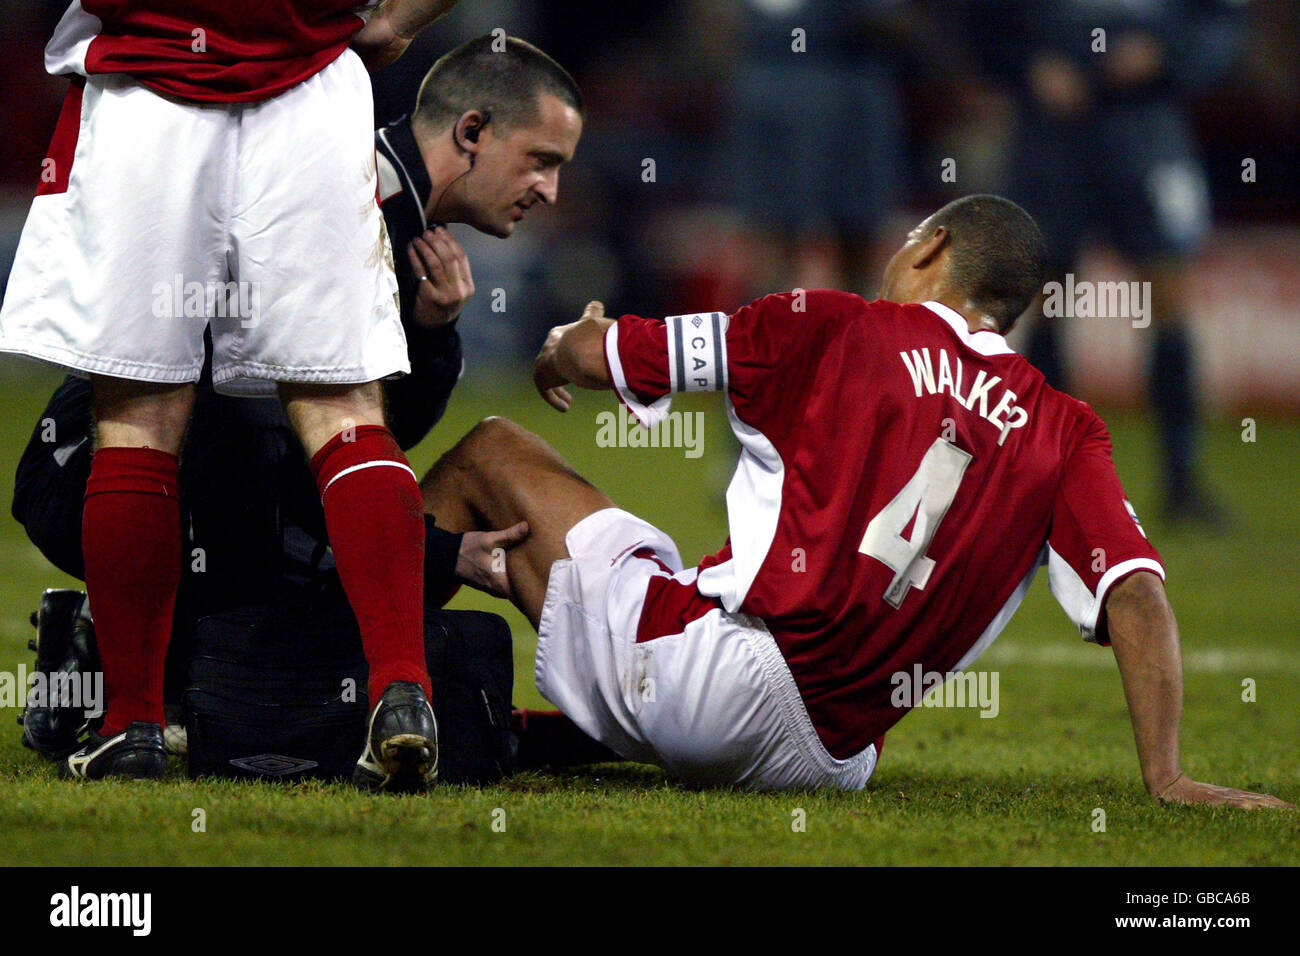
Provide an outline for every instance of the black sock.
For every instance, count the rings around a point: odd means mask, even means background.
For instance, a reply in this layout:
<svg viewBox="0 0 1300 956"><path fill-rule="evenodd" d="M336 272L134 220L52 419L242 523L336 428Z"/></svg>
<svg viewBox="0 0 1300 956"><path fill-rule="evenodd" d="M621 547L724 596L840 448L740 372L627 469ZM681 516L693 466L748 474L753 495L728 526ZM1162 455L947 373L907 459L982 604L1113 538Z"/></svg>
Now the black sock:
<svg viewBox="0 0 1300 956"><path fill-rule="evenodd" d="M1153 406L1156 414L1163 459L1167 502L1176 505L1192 497L1195 490L1194 465L1198 427L1193 348L1190 334L1181 321L1165 327L1158 328L1151 356L1152 367L1150 380Z"/></svg>

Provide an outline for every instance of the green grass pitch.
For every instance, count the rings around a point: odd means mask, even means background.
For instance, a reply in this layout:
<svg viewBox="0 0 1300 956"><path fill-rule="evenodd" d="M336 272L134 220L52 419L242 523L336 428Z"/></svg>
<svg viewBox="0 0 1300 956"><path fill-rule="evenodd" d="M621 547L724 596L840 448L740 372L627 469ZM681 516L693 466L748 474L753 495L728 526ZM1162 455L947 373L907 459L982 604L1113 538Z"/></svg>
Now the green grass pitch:
<svg viewBox="0 0 1300 956"><path fill-rule="evenodd" d="M1300 861L1300 814L1158 807L1142 787L1112 652L1082 643L1039 578L1021 612L976 668L999 671L1001 711L991 720L972 709L918 709L891 732L877 773L865 793L755 795L683 789L650 768L609 765L572 775L522 774L500 786L478 790L444 788L424 797L374 797L337 785L284 786L187 781L179 764L163 784L70 784L20 745L15 709L0 708L0 864L819 864L1294 865ZM1219 539L1163 527L1156 513L1152 432L1140 416L1111 417L1120 473L1170 571L1169 591L1182 628L1186 670L1184 766L1195 778L1270 792L1294 802L1300 799L1300 577L1297 569L1300 421L1260 417L1255 442L1243 442L1240 421L1220 421L1207 434L1205 452L1214 485L1234 510L1235 528ZM479 417L498 412L538 431L612 498L673 534L687 563L720 545L726 533L722 494L734 463L735 447L716 396L689 396L676 407L705 413L705 455L688 459L681 449L598 448L596 413L615 407L607 395L581 394L567 417L551 411L531 392L526 375L499 376L471 368L445 420L410 458L420 474ZM4 489L0 544L0 671L31 663L28 617L43 587L74 584L50 569L9 516L14 463L57 377L8 362L0 368L0 470ZM516 644L518 705L543 706L532 679L533 631L509 608ZM452 606L504 609L502 604L462 591ZM1256 701L1242 701L1244 679L1255 681ZM1093 831L1096 808L1105 810L1106 832Z"/></svg>

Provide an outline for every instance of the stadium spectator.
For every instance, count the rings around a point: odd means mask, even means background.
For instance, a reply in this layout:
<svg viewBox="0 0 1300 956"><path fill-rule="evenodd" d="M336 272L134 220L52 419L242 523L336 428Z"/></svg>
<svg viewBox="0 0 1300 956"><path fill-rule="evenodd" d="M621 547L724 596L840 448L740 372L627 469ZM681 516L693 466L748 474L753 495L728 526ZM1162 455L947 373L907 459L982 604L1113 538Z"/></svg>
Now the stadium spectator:
<svg viewBox="0 0 1300 956"><path fill-rule="evenodd" d="M1157 0L1140 4L1083 0L985 0L967 5L966 21L973 48L983 53L991 75L1009 85L1021 103L1020 130L1010 166L1007 192L1040 221L1049 245L1048 279L1062 282L1076 265L1083 242L1092 235L1108 239L1149 287L1153 334L1149 355L1148 395L1157 418L1163 467L1163 511L1169 519L1221 524L1223 513L1197 474L1199 422L1194 341L1188 325L1187 276L1189 263L1211 227L1207 179L1188 113L1187 97L1220 81L1241 49L1244 4L1220 0ZM1061 316L1044 315L1040 306L1027 344L1026 355L1056 387L1066 388L1067 365L1061 344Z"/></svg>
<svg viewBox="0 0 1300 956"><path fill-rule="evenodd" d="M747 0L739 4L733 46L735 53L724 134L720 141L720 189L763 238L772 275L756 277L760 288L831 284L862 291L868 278L866 257L875 231L901 190L904 135L898 73L899 51L907 31L907 4L891 0L807 0L779 4Z"/></svg>
<svg viewBox="0 0 1300 956"><path fill-rule="evenodd" d="M572 401L566 385L613 390L645 426L661 425L675 391L722 390L742 455L726 497L731 536L722 550L685 570L673 541L579 477L538 437L503 419L484 420L421 481L427 506L462 530L528 521L531 536L509 555L513 600L538 629L537 688L587 733L628 758L653 763L690 782L768 789L864 786L875 767L881 736L930 689L922 680L898 694L914 673L956 678L997 638L1043 563L1055 596L1086 640L1112 644L1124 683L1144 782L1158 801L1287 807L1277 798L1192 781L1182 772L1179 749L1182 690L1178 631L1163 590L1164 569L1123 495L1104 424L1087 405L1057 391L1003 337L1040 288L1047 248L1033 219L1005 198L976 195L951 202L914 228L885 271L882 301L826 290L770 295L736 312L609 320L595 301L578 322L553 329L536 363L535 385L562 412Z"/></svg>

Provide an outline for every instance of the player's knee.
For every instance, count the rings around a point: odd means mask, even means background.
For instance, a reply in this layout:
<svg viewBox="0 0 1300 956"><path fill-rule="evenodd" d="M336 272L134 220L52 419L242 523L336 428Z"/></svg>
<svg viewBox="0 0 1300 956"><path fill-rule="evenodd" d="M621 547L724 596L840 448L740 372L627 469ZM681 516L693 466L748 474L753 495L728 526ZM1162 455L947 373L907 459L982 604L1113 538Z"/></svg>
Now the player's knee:
<svg viewBox="0 0 1300 956"><path fill-rule="evenodd" d="M97 447L152 447L178 455L193 410L195 395L193 385L160 387L146 384L96 377L92 382Z"/></svg>
<svg viewBox="0 0 1300 956"><path fill-rule="evenodd" d="M456 481L462 488L471 489L474 498L499 501L512 500L515 490L533 484L544 471L561 471L568 475L570 471L554 450L536 435L511 420L500 417L489 417L479 422L437 463L429 480L440 482Z"/></svg>
<svg viewBox="0 0 1300 956"><path fill-rule="evenodd" d="M509 455L510 451L533 438L532 434L521 426L506 418L498 416L491 416L482 420L474 426L457 447L467 459L479 463L498 460Z"/></svg>
<svg viewBox="0 0 1300 956"><path fill-rule="evenodd" d="M530 434L526 429L509 419L502 416L488 416L478 422L470 431L466 438L482 442L498 442L512 438Z"/></svg>
<svg viewBox="0 0 1300 956"><path fill-rule="evenodd" d="M504 447L509 440L510 430L520 427L506 419L493 416L480 421L448 451L440 458L422 484L448 481L453 473L466 477L473 484L480 483L484 471L507 457Z"/></svg>

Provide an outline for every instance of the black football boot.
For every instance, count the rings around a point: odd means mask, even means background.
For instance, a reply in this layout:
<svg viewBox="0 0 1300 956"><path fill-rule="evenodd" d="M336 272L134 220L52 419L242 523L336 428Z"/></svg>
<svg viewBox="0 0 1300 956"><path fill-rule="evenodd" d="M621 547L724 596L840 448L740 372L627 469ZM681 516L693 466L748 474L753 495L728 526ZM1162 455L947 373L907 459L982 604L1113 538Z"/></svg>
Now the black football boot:
<svg viewBox="0 0 1300 956"><path fill-rule="evenodd" d="M437 727L432 708L420 685L413 682L395 681L388 685L369 717L365 748L353 772L353 783L361 789L392 792L423 792L436 781L438 756Z"/></svg>

